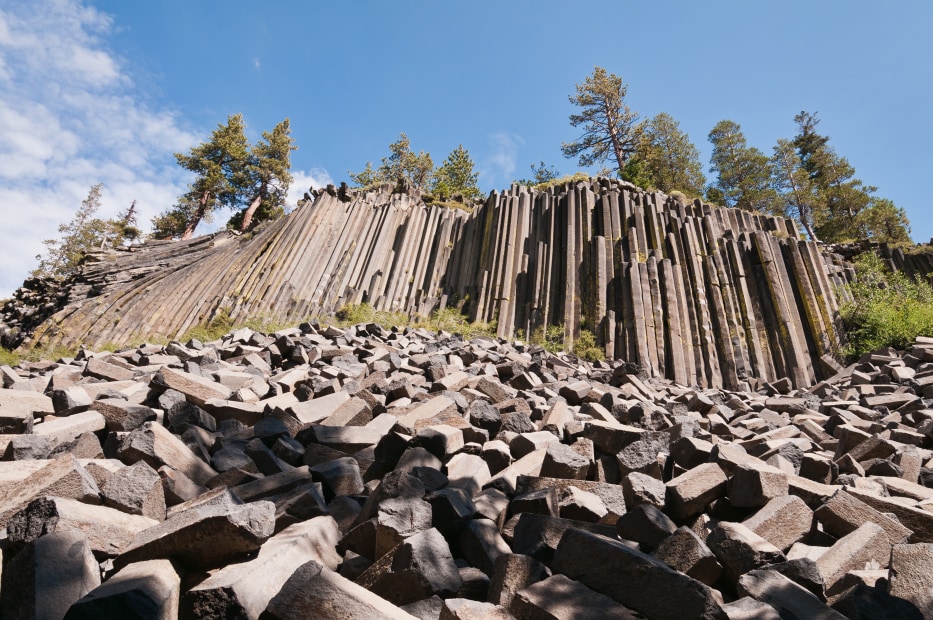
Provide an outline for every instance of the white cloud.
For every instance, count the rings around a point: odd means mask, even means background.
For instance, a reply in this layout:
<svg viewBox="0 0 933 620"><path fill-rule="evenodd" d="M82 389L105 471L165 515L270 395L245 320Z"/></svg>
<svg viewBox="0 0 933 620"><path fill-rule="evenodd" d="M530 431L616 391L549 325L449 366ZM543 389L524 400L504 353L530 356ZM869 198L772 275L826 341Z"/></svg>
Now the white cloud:
<svg viewBox="0 0 933 620"><path fill-rule="evenodd" d="M519 149L524 145L524 141L519 135L508 132L497 132L489 137L489 151L480 164L480 176L486 186L507 186L514 178L518 153Z"/></svg>
<svg viewBox="0 0 933 620"><path fill-rule="evenodd" d="M199 139L181 127L179 119L169 110L151 108L134 94L135 86L123 62L108 49L106 38L112 27L111 18L78 0L42 0L33 2L7 3L0 10L0 162L0 218L0 298L9 297L36 264L34 256L43 250L42 239L58 237L57 226L70 220L91 186L102 181L105 187L99 217L113 217L136 199L140 226L147 229L150 218L171 204L184 189L186 178L171 154L188 148Z"/></svg>
<svg viewBox="0 0 933 620"><path fill-rule="evenodd" d="M253 65L256 70L261 70L261 63L259 58L254 58L253 61Z"/></svg>
<svg viewBox="0 0 933 620"><path fill-rule="evenodd" d="M291 210L295 208L299 199L303 198L304 193L308 192L310 195L310 189L320 189L333 182L329 174L326 170L319 168L314 168L309 171L292 171L293 180L290 186L286 199L287 209Z"/></svg>

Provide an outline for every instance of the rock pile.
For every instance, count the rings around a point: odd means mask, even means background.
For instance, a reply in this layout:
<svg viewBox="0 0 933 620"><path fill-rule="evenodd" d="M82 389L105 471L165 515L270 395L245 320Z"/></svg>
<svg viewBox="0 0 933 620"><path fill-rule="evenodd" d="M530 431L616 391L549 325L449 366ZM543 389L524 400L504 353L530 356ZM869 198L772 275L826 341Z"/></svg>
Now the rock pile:
<svg viewBox="0 0 933 620"><path fill-rule="evenodd" d="M619 362L591 365L520 344L366 325L342 329L307 323L269 336L243 328L212 344L194 341L108 353L83 352L75 359L0 367L0 526L4 526L0 614L5 618L646 618L933 618L933 407L933 340L921 339L908 352L879 351L804 391L785 379L768 383L757 394L690 388L639 375L637 367Z"/></svg>

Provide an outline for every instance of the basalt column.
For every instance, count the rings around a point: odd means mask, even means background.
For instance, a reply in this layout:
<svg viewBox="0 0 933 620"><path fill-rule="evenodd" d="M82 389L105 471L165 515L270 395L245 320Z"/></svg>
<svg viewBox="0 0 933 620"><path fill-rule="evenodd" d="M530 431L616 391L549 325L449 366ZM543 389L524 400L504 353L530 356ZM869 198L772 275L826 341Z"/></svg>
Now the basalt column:
<svg viewBox="0 0 933 620"><path fill-rule="evenodd" d="M346 304L367 303L377 308L424 316L446 304L462 309L472 320L497 321L497 336L507 339L550 327L562 330L569 347L587 330L608 356L639 365L646 373L701 387L747 388L786 377L796 386L810 385L822 378L843 337L838 313L840 285L852 278L851 266L840 254L824 253L816 243L801 239L792 220L694 202L688 203L613 180L593 179L559 184L537 192L516 184L503 193L495 192L472 210L425 203L416 195L392 193L388 187L347 192L325 191L287 216L240 237L226 231L185 242L150 242L125 250L98 253L66 287L67 301L35 330L29 343L100 346L159 336L173 338L222 314L237 322L258 316L285 323L333 313ZM911 261L895 251L888 260L906 264ZM911 259L915 270L926 269L923 259Z"/></svg>

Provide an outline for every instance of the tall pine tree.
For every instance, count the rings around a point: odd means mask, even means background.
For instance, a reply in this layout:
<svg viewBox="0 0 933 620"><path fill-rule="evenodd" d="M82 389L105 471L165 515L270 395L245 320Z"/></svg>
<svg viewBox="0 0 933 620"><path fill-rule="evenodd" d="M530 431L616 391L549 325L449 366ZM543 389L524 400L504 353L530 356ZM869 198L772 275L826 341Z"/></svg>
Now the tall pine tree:
<svg viewBox="0 0 933 620"><path fill-rule="evenodd" d="M807 229L811 237L830 242L848 242L866 238L891 242L909 242L909 224L905 212L894 205L892 201L873 195L877 188L866 184L855 176L855 168L831 147L829 137L816 132L819 120L816 114L803 111L793 117L799 131L790 144L796 149L799 163L797 176L806 176L812 194L810 224L812 229ZM805 214L801 213L800 218L806 228Z"/></svg>
<svg viewBox="0 0 933 620"><path fill-rule="evenodd" d="M196 178L174 209L176 213L183 212L188 216L181 238L186 239L192 237L196 227L209 213L220 207L236 208L242 192L241 184L249 150L244 131L245 127L241 114L228 116L227 123L218 125L208 141L192 148L188 154L175 153L176 159L181 166L195 174Z"/></svg>
<svg viewBox="0 0 933 620"><path fill-rule="evenodd" d="M99 183L91 187L87 197L83 201L73 217L68 223L59 225L58 231L62 236L58 239L49 239L42 241L46 248L45 254L36 256L39 266L31 272L33 276L42 277L64 278L76 272L85 254L90 251L122 245L127 240L132 241L140 235L135 225L135 204L114 219L105 220L94 216L101 207L102 201L103 184Z"/></svg>
<svg viewBox="0 0 933 620"><path fill-rule="evenodd" d="M273 132L263 132L262 137L253 147L246 160L241 179L243 202L247 207L233 217L228 225L243 231L248 229L255 218L259 221L274 219L284 214L285 199L290 185L293 178L290 173L290 153L298 148L293 143L290 133L290 122L287 118L273 128Z"/></svg>
<svg viewBox="0 0 933 620"><path fill-rule="evenodd" d="M635 152L639 139L638 114L632 111L626 103L627 87L619 76L609 73L604 68L596 66L592 75L586 77L584 82L576 85L576 94L569 97L571 103L581 108L581 112L570 115L570 122L573 127L583 126L583 134L575 141L562 144L562 152L566 158L578 157L580 167L603 163L611 158L616 167L617 174L621 175L628 159Z"/></svg>
<svg viewBox="0 0 933 620"><path fill-rule="evenodd" d="M260 140L251 148L245 136L245 125L241 114L228 116L227 124L219 124L207 141L191 149L188 154L175 153L178 164L196 175L187 192L178 198L177 203L152 219L153 237L159 239L176 238L189 239L202 221L210 221L214 212L221 207L236 211L227 227L245 230L256 222L274 218L283 214L285 197L292 178L290 174L290 153L297 148L291 140L289 119L285 119L270 132L263 132Z"/></svg>
<svg viewBox="0 0 933 620"><path fill-rule="evenodd" d="M483 195L477 185L478 173L474 171L474 164L468 152L461 144L451 152L441 165L434 172L432 186L432 191L445 199L459 194L470 200L476 200Z"/></svg>
<svg viewBox="0 0 933 620"><path fill-rule="evenodd" d="M804 166L792 142L781 138L775 147L771 162L773 184L778 194L779 204L784 215L798 220L804 228L811 239L816 239L814 217L819 208L819 200L814 183Z"/></svg>
<svg viewBox="0 0 933 620"><path fill-rule="evenodd" d="M716 175L715 181L707 191L708 198L725 206L770 213L774 212L776 205L776 195L771 185L770 160L758 149L747 145L746 139L738 124L730 120L722 120L709 133L708 138L713 146L710 171Z"/></svg>
<svg viewBox="0 0 933 620"><path fill-rule="evenodd" d="M660 113L644 123L640 131L640 139L633 155L624 168L622 178L639 186L656 189L669 193L676 190L692 197L702 197L706 182L699 157L699 151L686 134L680 130L678 122L667 113Z"/></svg>
<svg viewBox="0 0 933 620"><path fill-rule="evenodd" d="M389 146L390 155L381 160L381 165L374 170L371 162L367 162L365 169L359 173L348 172L351 179L358 187L364 187L378 183L391 183L400 189L405 186L417 189L424 189L428 187L433 175L434 165L430 154L423 151L415 154L410 145L410 141L405 133L401 133L398 140Z"/></svg>

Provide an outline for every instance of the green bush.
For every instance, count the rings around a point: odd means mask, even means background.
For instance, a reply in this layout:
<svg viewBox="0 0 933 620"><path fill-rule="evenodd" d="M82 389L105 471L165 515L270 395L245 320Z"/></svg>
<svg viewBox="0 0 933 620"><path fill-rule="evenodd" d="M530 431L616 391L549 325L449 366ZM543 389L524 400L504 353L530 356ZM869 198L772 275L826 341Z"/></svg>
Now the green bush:
<svg viewBox="0 0 933 620"><path fill-rule="evenodd" d="M229 311L225 308L221 308L209 322L205 324L193 327L183 334L179 339L182 343L194 339L204 342L210 342L219 339L228 333L233 330L234 325L232 320L229 315Z"/></svg>
<svg viewBox="0 0 933 620"><path fill-rule="evenodd" d="M522 330L518 330L517 334L520 340L525 340L528 344L540 346L551 353L557 353L565 349L564 328L558 325L548 325L546 326L540 326L533 330L530 337L526 336Z"/></svg>
<svg viewBox="0 0 933 620"><path fill-rule="evenodd" d="M933 288L928 282L911 278L900 272L893 273L886 268L884 263L874 252L867 252L856 258L856 280L848 286L853 298L842 306L841 313L849 341L845 353L851 358L857 358L865 353L889 346L901 349L908 348L917 336L933 336Z"/></svg>
<svg viewBox="0 0 933 620"><path fill-rule="evenodd" d="M578 357L593 362L602 360L606 357L604 351L597 345L595 335L590 330L581 330L580 334L573 346L573 353Z"/></svg>
<svg viewBox="0 0 933 620"><path fill-rule="evenodd" d="M495 338L496 328L496 323L469 322L468 317L453 307L449 307L436 311L429 318L419 317L410 317L402 312L379 311L366 304L343 306L336 314L336 319L339 325L344 327L362 323L376 323L386 328L397 327L418 327L434 331L444 331L461 334L467 339L479 336L487 336Z"/></svg>
<svg viewBox="0 0 933 620"><path fill-rule="evenodd" d="M13 367L17 366L20 363L21 359L19 355L13 351L2 347L0 347L0 365L7 365Z"/></svg>
<svg viewBox="0 0 933 620"><path fill-rule="evenodd" d="M426 328L433 331L445 331L462 335L466 340L481 336L496 338L497 325L495 321L487 323L479 322L470 322L467 317L455 308L449 306L441 310L435 311L429 319L419 322L417 326Z"/></svg>
<svg viewBox="0 0 933 620"><path fill-rule="evenodd" d="M14 367L23 362L36 362L44 360L55 360L65 358L72 358L76 356L78 349L74 348L59 346L52 347L44 346L27 350L23 352L16 350L9 350L0 346L0 365L7 365Z"/></svg>
<svg viewBox="0 0 933 620"><path fill-rule="evenodd" d="M342 307L336 313L336 320L341 327L347 327L353 325L365 323L375 323L385 328L408 326L411 322L409 316L403 312L380 311L367 304L353 304Z"/></svg>

